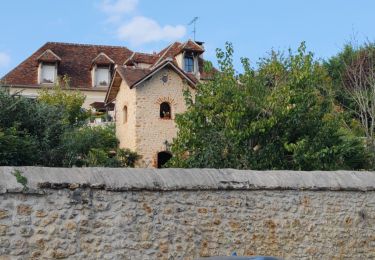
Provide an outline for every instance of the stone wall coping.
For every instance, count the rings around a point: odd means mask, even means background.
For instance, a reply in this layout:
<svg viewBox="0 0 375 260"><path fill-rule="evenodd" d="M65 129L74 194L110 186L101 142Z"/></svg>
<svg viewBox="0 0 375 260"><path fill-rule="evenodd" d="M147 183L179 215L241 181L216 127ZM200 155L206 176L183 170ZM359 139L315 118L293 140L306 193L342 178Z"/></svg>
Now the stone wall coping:
<svg viewBox="0 0 375 260"><path fill-rule="evenodd" d="M15 193L19 192L30 193L44 193L46 189L68 189L84 188L101 189L115 191L142 190L166 191L181 190L298 190L369 191L375 191L375 172L363 171L263 171L224 169L151 169L129 168L58 168L36 167L11 167L5 166L0 168L0 193ZM15 175L16 171L27 179L27 184L23 185L17 180Z"/></svg>

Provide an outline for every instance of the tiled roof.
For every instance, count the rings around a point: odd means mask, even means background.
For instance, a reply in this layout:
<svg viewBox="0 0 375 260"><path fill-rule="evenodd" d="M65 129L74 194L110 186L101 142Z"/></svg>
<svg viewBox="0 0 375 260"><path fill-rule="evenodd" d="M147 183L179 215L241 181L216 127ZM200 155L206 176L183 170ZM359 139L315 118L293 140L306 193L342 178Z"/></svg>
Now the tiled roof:
<svg viewBox="0 0 375 260"><path fill-rule="evenodd" d="M171 44L158 53L159 58L156 61L153 66L155 67L156 66L163 61L168 58L173 58L180 53L186 50L195 51L193 52L202 53L204 52L204 48L193 41L189 40L184 43L176 42L175 42Z"/></svg>
<svg viewBox="0 0 375 260"><path fill-rule="evenodd" d="M182 49L181 48L182 44L179 42L174 42L164 49L158 53L159 58L157 60L154 64L153 66L155 66L162 62L164 60L168 58L174 58L177 54L181 52Z"/></svg>
<svg viewBox="0 0 375 260"><path fill-rule="evenodd" d="M188 40L188 41L184 43L181 47L182 50L188 50L200 53L203 53L204 52L204 48L200 45L199 45L193 41L192 40Z"/></svg>
<svg viewBox="0 0 375 260"><path fill-rule="evenodd" d="M154 54L150 54L140 53L136 52L133 58L133 59L135 62L140 63L152 64L158 59L158 55Z"/></svg>
<svg viewBox="0 0 375 260"><path fill-rule="evenodd" d="M105 100L106 103L110 103L115 99L120 87L121 79L125 81L131 89L144 79L151 75L155 72L164 67L169 65L173 69L182 77L185 77L185 79L188 79L188 83L193 87L198 83L198 79L194 75L190 73L185 73L182 69L181 70L173 59L166 59L156 67L152 68L140 68L124 66L118 67L116 70L115 76L111 86L107 93Z"/></svg>
<svg viewBox="0 0 375 260"><path fill-rule="evenodd" d="M91 88L92 84L91 79L91 73L90 69L93 61L100 53L104 53L117 64L122 64L133 53L125 47L115 46L90 45L82 44L58 43L53 42L49 42L44 45L28 58L7 74L2 78L8 85L31 85L36 86L38 77L38 67L39 63L38 58L39 57L48 50L50 50L59 57L62 58L58 67L58 76L68 75L70 78L70 83L73 88Z"/></svg>
<svg viewBox="0 0 375 260"><path fill-rule="evenodd" d="M70 83L72 88L88 90L98 90L105 91L105 88L92 88L92 81L91 69L93 64L102 65L111 65L113 69L118 65L117 74L117 82L123 77L130 86L146 76L165 62L169 60L177 67L175 56L185 50L190 50L200 53L204 51L203 47L190 40L184 43L174 42L158 53L150 54L134 52L125 47L66 43L48 42L15 68L3 77L6 84L27 87L39 88L38 81L38 68L39 62L58 62L58 75L61 76L67 75L70 79ZM201 79L207 79L212 77L212 74L203 71L203 59L199 58L199 67ZM133 66L141 63L150 65L149 69L140 68L122 67L121 64ZM178 67L179 73L183 73L185 77L189 78L192 82L197 83L197 78L192 74L185 73Z"/></svg>
<svg viewBox="0 0 375 260"><path fill-rule="evenodd" d="M120 74L123 80L124 79L125 80L129 87L131 87L137 82L143 78L151 72L153 70L148 69L131 67L125 67L121 66L123 67L118 67L117 70Z"/></svg>
<svg viewBox="0 0 375 260"><path fill-rule="evenodd" d="M37 59L38 61L47 62L60 62L61 60L61 58L54 53L54 52L49 49L48 49L42 53Z"/></svg>
<svg viewBox="0 0 375 260"><path fill-rule="evenodd" d="M102 52L100 53L93 59L92 64L101 65L108 65L116 63L109 57L104 53Z"/></svg>

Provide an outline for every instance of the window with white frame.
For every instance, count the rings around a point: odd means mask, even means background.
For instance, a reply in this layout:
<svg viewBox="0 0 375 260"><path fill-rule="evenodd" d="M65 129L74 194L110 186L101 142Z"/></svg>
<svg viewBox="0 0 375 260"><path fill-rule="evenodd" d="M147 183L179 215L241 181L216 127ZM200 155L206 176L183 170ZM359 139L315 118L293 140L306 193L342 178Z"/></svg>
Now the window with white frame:
<svg viewBox="0 0 375 260"><path fill-rule="evenodd" d="M109 85L110 77L109 72L109 68L107 67L97 67L95 71L95 86L107 86Z"/></svg>
<svg viewBox="0 0 375 260"><path fill-rule="evenodd" d="M41 67L41 73L40 82L43 83L55 83L56 73L56 65L54 64L42 64Z"/></svg>

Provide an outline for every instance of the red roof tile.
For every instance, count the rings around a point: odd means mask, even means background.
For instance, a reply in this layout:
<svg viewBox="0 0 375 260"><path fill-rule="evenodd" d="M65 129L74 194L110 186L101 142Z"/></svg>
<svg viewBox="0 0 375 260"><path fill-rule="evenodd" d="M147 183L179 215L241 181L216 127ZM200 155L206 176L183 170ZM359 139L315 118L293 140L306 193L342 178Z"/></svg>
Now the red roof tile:
<svg viewBox="0 0 375 260"><path fill-rule="evenodd" d="M175 42L156 54L149 54L129 51L126 47L116 46L110 46L79 44L48 42L44 45L28 58L7 74L3 78L6 84L37 88L41 86L37 83L38 75L38 68L39 62L58 62L58 75L62 76L66 75L70 77L70 83L72 88L91 90L100 90L105 91L105 89L96 88L92 88L91 75L92 64L101 64L112 65L113 70L118 65L112 84L116 81L116 85L122 78L127 81L128 85L132 86L161 66L166 62L171 62L177 69L180 75L187 77L194 85L198 82L197 78L192 74L185 73L181 68L178 68L175 56L185 50L191 50L199 53L204 51L203 47L190 40L184 43ZM202 79L212 78L212 73L207 73L203 71L203 59L199 58L199 68ZM139 68L121 67L124 63L127 65L135 65L139 63L151 64L149 69ZM111 97L112 93L106 93Z"/></svg>
<svg viewBox="0 0 375 260"><path fill-rule="evenodd" d="M156 54L151 54L135 52L129 57L129 59L125 61L124 65L128 65L130 66L135 65L139 63L143 63L148 64L150 65L155 63L155 61L160 57Z"/></svg>
<svg viewBox="0 0 375 260"><path fill-rule="evenodd" d="M164 60L168 58L174 58L176 55L180 53L182 49L181 48L182 44L179 42L174 42L167 47L161 51L160 51L158 55L159 57L153 65L154 66L158 65L160 63Z"/></svg>
<svg viewBox="0 0 375 260"><path fill-rule="evenodd" d="M131 87L137 82L149 74L152 70L148 69L141 68L127 67L118 67L117 70L120 74L123 79L125 80L129 87Z"/></svg>
<svg viewBox="0 0 375 260"><path fill-rule="evenodd" d="M91 45L49 42L44 45L28 58L7 74L2 78L8 85L37 85L38 73L38 66L39 64L38 57L42 55L45 51L50 50L59 57L62 58L58 67L58 76L68 75L70 78L71 87L76 88L92 88L91 77L91 68L92 62L100 53L104 53L117 64L123 64L124 61L129 58L132 53L127 47L113 46Z"/></svg>
<svg viewBox="0 0 375 260"><path fill-rule="evenodd" d="M100 53L92 60L92 64L101 65L108 65L116 63L109 57L104 53L102 52Z"/></svg>
<svg viewBox="0 0 375 260"><path fill-rule="evenodd" d="M182 77L189 79L190 83L189 83L193 88L198 83L198 79L194 76L196 75L190 73L186 73L180 68L178 66L174 59L166 59L161 63L157 66L153 68L141 68L122 66L117 68L114 81L111 86L107 93L105 100L106 103L112 102L115 99L121 83L121 80L116 76L118 75L125 81L130 88L132 88L138 83L139 83L148 76L151 76L152 74L165 66L169 65L171 67Z"/></svg>
<svg viewBox="0 0 375 260"><path fill-rule="evenodd" d="M45 62L60 62L61 60L61 58L54 53L54 52L49 49L48 49L42 53L37 59L38 61Z"/></svg>
<svg viewBox="0 0 375 260"><path fill-rule="evenodd" d="M133 60L137 62L137 63L141 63L152 64L158 59L158 55L154 54L136 53L134 54Z"/></svg>
<svg viewBox="0 0 375 260"><path fill-rule="evenodd" d="M187 50L199 53L199 54L204 52L204 48L198 44L191 40L188 40L188 41L184 43L176 42L173 43L158 53L159 57L153 66L155 66L162 62L164 60L168 58L173 58L177 55L185 50Z"/></svg>
<svg viewBox="0 0 375 260"><path fill-rule="evenodd" d="M186 42L181 46L182 50L188 50L200 53L203 53L204 52L204 48L200 45L199 45L193 41L191 40L189 40Z"/></svg>

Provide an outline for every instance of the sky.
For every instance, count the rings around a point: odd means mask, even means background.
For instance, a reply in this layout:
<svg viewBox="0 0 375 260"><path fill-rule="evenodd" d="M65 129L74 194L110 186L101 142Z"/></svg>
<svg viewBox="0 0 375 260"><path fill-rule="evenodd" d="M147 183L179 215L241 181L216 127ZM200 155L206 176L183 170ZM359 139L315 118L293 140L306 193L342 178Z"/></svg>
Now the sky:
<svg viewBox="0 0 375 260"><path fill-rule="evenodd" d="M46 42L51 41L92 44L125 46L132 50L146 52L159 51L174 41L184 41L193 37L193 28L189 23L194 17L198 17L196 24L196 40L205 42L205 58L215 63L215 49L224 47L225 42L231 42L234 47L235 68L241 72L240 57L248 57L254 66L259 58L263 57L273 49L285 51L289 48L296 49L302 41L306 42L308 50L314 52L317 58L326 59L339 52L345 43L353 41L360 43L375 40L375 1L370 0L203 0L61 0L14 0L0 2L0 78L28 57Z"/></svg>

